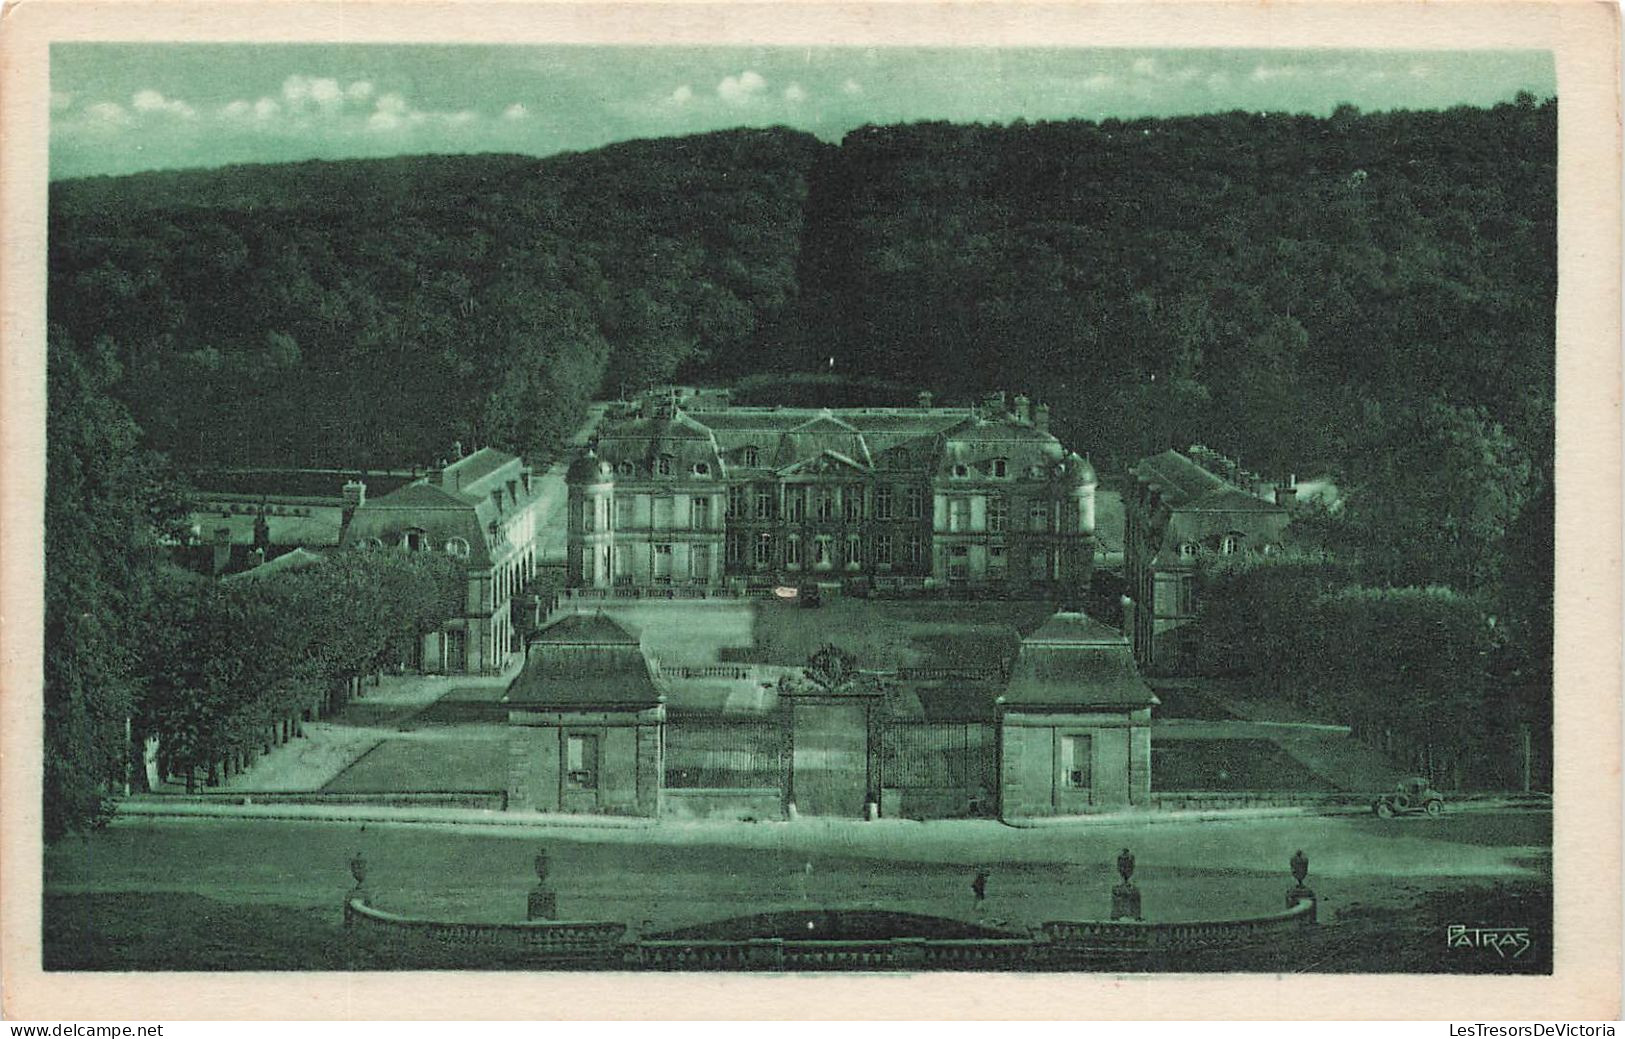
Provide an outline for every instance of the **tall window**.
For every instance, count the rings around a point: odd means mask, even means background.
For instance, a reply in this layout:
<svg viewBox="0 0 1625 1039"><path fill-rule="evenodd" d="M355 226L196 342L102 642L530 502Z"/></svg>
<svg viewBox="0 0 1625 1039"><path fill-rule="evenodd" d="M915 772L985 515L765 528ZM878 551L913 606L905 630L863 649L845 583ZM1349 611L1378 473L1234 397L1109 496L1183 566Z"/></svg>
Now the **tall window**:
<svg viewBox="0 0 1625 1039"><path fill-rule="evenodd" d="M949 554L949 578L963 580L968 577L968 560L969 554L967 546L960 545L951 547Z"/></svg>
<svg viewBox="0 0 1625 1039"><path fill-rule="evenodd" d="M892 543L892 538L890 534L880 534L875 537L873 553L874 562L878 565L889 565L893 562Z"/></svg>
<svg viewBox="0 0 1625 1039"><path fill-rule="evenodd" d="M632 551L630 547L613 552L614 576L614 583L619 584L631 584L633 575L631 571ZM605 554L609 554L609 549L605 548Z"/></svg>
<svg viewBox="0 0 1625 1039"><path fill-rule="evenodd" d="M755 506L754 516L758 519L771 519L774 513L774 489L770 486L758 486L755 490L754 500Z"/></svg>
<svg viewBox="0 0 1625 1039"><path fill-rule="evenodd" d="M992 475L996 478L1006 478L1008 474L1008 460L1004 458L997 458L992 460Z"/></svg>
<svg viewBox="0 0 1625 1039"><path fill-rule="evenodd" d="M842 503L843 519L847 522L856 522L862 518L863 495L861 487L850 486L842 488Z"/></svg>
<svg viewBox="0 0 1625 1039"><path fill-rule="evenodd" d="M697 530L709 529L710 497L692 497L690 501L691 511L691 528Z"/></svg>
<svg viewBox="0 0 1625 1039"><path fill-rule="evenodd" d="M949 530L953 532L962 532L970 529L970 519L971 511L969 498L952 498L949 504Z"/></svg>
<svg viewBox="0 0 1625 1039"><path fill-rule="evenodd" d="M616 511L615 520L616 526L620 528L631 528L633 523L634 503L632 496L620 496L615 499L615 507Z"/></svg>
<svg viewBox="0 0 1625 1039"><path fill-rule="evenodd" d="M658 530L670 530L674 525L675 499L669 496L663 496L652 499L652 525Z"/></svg>
<svg viewBox="0 0 1625 1039"><path fill-rule="evenodd" d="M1009 505L1007 497L1003 495L993 495L988 502L987 526L990 533L1002 533L1007 529Z"/></svg>
<svg viewBox="0 0 1625 1039"><path fill-rule="evenodd" d="M1225 555L1235 554L1238 551L1239 543L1238 535L1228 534L1221 539L1221 553Z"/></svg>
<svg viewBox="0 0 1625 1039"><path fill-rule="evenodd" d="M874 499L874 517L883 520L889 520L893 518L893 489L889 484L876 487Z"/></svg>
<svg viewBox="0 0 1625 1039"><path fill-rule="evenodd" d="M755 541L753 561L756 566L761 567L770 565L773 561L774 540L772 535L768 533L761 533Z"/></svg>
<svg viewBox="0 0 1625 1039"><path fill-rule="evenodd" d="M596 516L596 499L587 499L582 502L581 529L585 532L593 532L596 528L595 520Z"/></svg>
<svg viewBox="0 0 1625 1039"><path fill-rule="evenodd" d="M757 446L751 445L744 448L742 452L742 461L744 466L749 467L756 467L759 463L759 452Z"/></svg>
<svg viewBox="0 0 1625 1039"><path fill-rule="evenodd" d="M834 513L834 501L832 493L827 490L820 490L818 494L816 512L817 520L826 521L833 519Z"/></svg>
<svg viewBox="0 0 1625 1039"><path fill-rule="evenodd" d="M566 742L566 784L570 789L593 790L597 789L598 765L598 743L596 735L568 735Z"/></svg>
<svg viewBox="0 0 1625 1039"><path fill-rule="evenodd" d="M673 458L671 455L661 454L657 461L657 471L660 476L671 476L673 471Z"/></svg>
<svg viewBox="0 0 1625 1039"><path fill-rule="evenodd" d="M691 545L690 550L690 579L701 583L710 579L710 547L705 545Z"/></svg>
<svg viewBox="0 0 1625 1039"><path fill-rule="evenodd" d="M1050 503L1046 501L1035 501L1029 504L1029 531L1034 532L1048 532L1051 528L1051 512Z"/></svg>
<svg viewBox="0 0 1625 1039"><path fill-rule="evenodd" d="M907 546L907 562L913 566L920 566L923 560L924 544L922 536L918 534L911 534L908 539Z"/></svg>
<svg viewBox="0 0 1625 1039"><path fill-rule="evenodd" d="M1083 735L1062 735L1060 742L1060 777L1062 787L1071 790L1088 790L1091 786L1092 763L1091 758L1091 737Z"/></svg>
<svg viewBox="0 0 1625 1039"><path fill-rule="evenodd" d="M670 584L672 579L673 561L673 548L671 544L654 544L652 548L652 572L654 584Z"/></svg>
<svg viewBox="0 0 1625 1039"><path fill-rule="evenodd" d="M920 519L923 515L923 490L918 487L908 487L907 492L906 505L908 519Z"/></svg>
<svg viewBox="0 0 1625 1039"><path fill-rule="evenodd" d="M744 518L745 514L747 498L747 491L744 486L729 486L726 516L730 519Z"/></svg>
<svg viewBox="0 0 1625 1039"><path fill-rule="evenodd" d="M802 564L801 541L800 536L791 534L787 537L785 548L785 562L788 567L798 567Z"/></svg>
<svg viewBox="0 0 1625 1039"><path fill-rule="evenodd" d="M786 488L785 493L786 508L789 520L797 522L804 520L806 513L806 501L807 487L797 485Z"/></svg>
<svg viewBox="0 0 1625 1039"><path fill-rule="evenodd" d="M831 537L827 535L820 535L814 539L814 565L818 567L827 567L831 565L832 559L832 552Z"/></svg>
<svg viewBox="0 0 1625 1039"><path fill-rule="evenodd" d="M1006 565L1007 559L1005 546L1000 544L993 544L988 547L988 573L989 577L1002 579L1006 573Z"/></svg>
<svg viewBox="0 0 1625 1039"><path fill-rule="evenodd" d="M849 568L858 568L862 562L861 537L856 534L849 534L846 540L846 563Z"/></svg>
<svg viewBox="0 0 1625 1039"><path fill-rule="evenodd" d="M743 562L744 553L743 546L743 535L731 531L727 536L725 545L726 557L726 562L731 565L737 565Z"/></svg>

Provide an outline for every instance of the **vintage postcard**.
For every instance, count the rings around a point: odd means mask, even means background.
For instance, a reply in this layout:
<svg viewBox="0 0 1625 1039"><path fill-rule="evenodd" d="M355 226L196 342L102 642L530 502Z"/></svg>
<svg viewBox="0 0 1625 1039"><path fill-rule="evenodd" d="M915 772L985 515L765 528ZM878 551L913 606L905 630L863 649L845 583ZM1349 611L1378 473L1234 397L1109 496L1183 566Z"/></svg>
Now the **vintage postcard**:
<svg viewBox="0 0 1625 1039"><path fill-rule="evenodd" d="M1619 1011L1619 104L1617 8L1602 4L42 4L12 4L4 46L4 956L10 1017L1342 1017L1614 1019Z"/></svg>

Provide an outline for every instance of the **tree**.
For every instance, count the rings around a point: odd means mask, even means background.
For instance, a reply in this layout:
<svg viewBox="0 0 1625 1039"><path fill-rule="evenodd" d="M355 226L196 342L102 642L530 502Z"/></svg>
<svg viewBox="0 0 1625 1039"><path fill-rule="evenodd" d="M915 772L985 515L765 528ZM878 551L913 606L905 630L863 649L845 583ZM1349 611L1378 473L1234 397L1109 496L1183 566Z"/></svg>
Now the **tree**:
<svg viewBox="0 0 1625 1039"><path fill-rule="evenodd" d="M160 461L140 448L139 431L126 410L107 395L121 374L112 343L102 340L80 349L60 327L50 328L47 344L47 439L45 512L44 831L48 840L103 820L109 795L121 790L129 764L126 730L143 687L138 661L139 618L148 614L153 592L155 519L169 519Z"/></svg>

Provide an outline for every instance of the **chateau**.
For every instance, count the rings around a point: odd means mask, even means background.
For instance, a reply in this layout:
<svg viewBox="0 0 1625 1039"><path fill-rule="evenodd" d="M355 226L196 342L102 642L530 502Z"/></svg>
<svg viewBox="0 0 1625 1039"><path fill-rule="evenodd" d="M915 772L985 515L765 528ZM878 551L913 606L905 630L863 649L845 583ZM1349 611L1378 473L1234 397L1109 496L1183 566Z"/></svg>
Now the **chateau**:
<svg viewBox="0 0 1625 1039"><path fill-rule="evenodd" d="M1096 475L1089 462L1064 447L1048 430L1048 408L1019 395L1008 404L1002 394L977 407L933 407L926 393L917 406L822 409L735 406L672 395L649 398L604 423L593 445L568 468L568 584L578 589L747 588L813 583L884 592L943 590L1038 596L1065 595L1087 587L1093 565Z"/></svg>

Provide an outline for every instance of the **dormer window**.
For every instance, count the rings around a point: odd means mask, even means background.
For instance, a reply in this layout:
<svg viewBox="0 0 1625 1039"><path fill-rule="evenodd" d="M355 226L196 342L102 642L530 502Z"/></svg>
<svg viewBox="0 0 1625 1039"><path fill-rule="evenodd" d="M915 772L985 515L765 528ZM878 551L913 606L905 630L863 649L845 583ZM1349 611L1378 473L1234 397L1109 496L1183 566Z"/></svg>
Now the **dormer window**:
<svg viewBox="0 0 1625 1039"><path fill-rule="evenodd" d="M759 452L756 446L748 446L743 449L742 456L742 462L745 467L756 467L759 463Z"/></svg>
<svg viewBox="0 0 1625 1039"><path fill-rule="evenodd" d="M1193 559L1197 553L1197 546L1191 542L1184 542L1180 544L1178 549L1180 558L1185 559Z"/></svg>
<svg viewBox="0 0 1625 1039"><path fill-rule="evenodd" d="M425 551L430 547L426 531L419 529L410 529L403 534L402 545L409 551Z"/></svg>
<svg viewBox="0 0 1625 1039"><path fill-rule="evenodd" d="M696 462L693 467L693 474L698 477L708 477L710 474L710 467L708 463L704 462Z"/></svg>
<svg viewBox="0 0 1625 1039"><path fill-rule="evenodd" d="M1220 541L1220 550L1222 555L1231 555L1239 551L1240 543L1240 539L1239 535L1233 534L1225 534Z"/></svg>
<svg viewBox="0 0 1625 1039"><path fill-rule="evenodd" d="M632 461L624 461L619 464L618 470L621 475L626 476L631 476L634 472L634 467Z"/></svg>
<svg viewBox="0 0 1625 1039"><path fill-rule="evenodd" d="M657 460L657 473L661 476L671 476L673 472L673 456L662 454Z"/></svg>
<svg viewBox="0 0 1625 1039"><path fill-rule="evenodd" d="M964 464L957 464L953 466L952 473L953 478L958 479L963 479L969 477L969 467Z"/></svg>
<svg viewBox="0 0 1625 1039"><path fill-rule="evenodd" d="M1004 458L997 458L992 461L992 475L996 478L1002 479L1007 477L1008 473L1008 460Z"/></svg>
<svg viewBox="0 0 1625 1039"><path fill-rule="evenodd" d="M470 546L466 539L459 537L454 537L447 540L445 544L445 550L447 554L460 559L468 558L470 551Z"/></svg>

